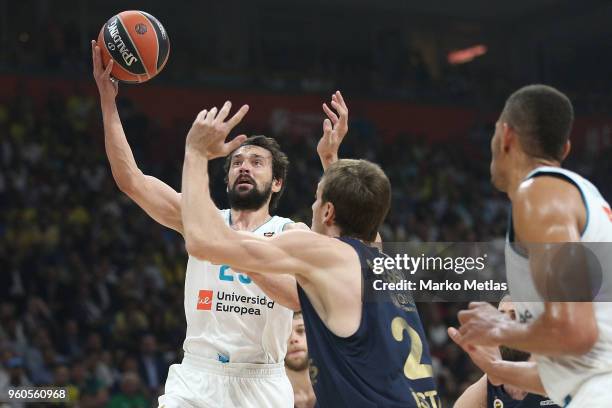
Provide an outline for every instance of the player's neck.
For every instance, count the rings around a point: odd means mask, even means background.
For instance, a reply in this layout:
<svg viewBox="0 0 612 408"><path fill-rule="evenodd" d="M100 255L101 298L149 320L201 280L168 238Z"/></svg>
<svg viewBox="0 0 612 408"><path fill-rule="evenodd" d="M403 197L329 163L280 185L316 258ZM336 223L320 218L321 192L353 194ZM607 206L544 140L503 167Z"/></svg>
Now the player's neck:
<svg viewBox="0 0 612 408"><path fill-rule="evenodd" d="M560 167L560 162L552 160L543 159L523 156L513 168L511 174L507 191L508 197L512 200L519 187L526 177L534 170L540 167Z"/></svg>
<svg viewBox="0 0 612 408"><path fill-rule="evenodd" d="M341 237L342 235L342 233L340 229L337 225L333 225L326 228L325 235L329 236L330 237Z"/></svg>
<svg viewBox="0 0 612 408"><path fill-rule="evenodd" d="M256 210L241 210L231 209L230 226L236 230L245 231L253 231L255 230L267 222L271 217L269 213L269 207L266 205Z"/></svg>

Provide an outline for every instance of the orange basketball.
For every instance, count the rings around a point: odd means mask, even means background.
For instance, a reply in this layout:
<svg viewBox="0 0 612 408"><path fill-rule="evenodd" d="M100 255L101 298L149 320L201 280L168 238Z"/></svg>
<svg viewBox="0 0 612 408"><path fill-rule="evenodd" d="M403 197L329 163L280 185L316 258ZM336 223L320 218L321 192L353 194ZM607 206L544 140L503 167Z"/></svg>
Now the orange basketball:
<svg viewBox="0 0 612 408"><path fill-rule="evenodd" d="M160 22L154 17L146 12L130 10L122 12L110 18L101 30L98 39L104 66L108 64L111 58L115 61L111 74L115 79L128 83L142 83L156 76L163 68L167 62L170 48L169 38L166 31Z"/></svg>

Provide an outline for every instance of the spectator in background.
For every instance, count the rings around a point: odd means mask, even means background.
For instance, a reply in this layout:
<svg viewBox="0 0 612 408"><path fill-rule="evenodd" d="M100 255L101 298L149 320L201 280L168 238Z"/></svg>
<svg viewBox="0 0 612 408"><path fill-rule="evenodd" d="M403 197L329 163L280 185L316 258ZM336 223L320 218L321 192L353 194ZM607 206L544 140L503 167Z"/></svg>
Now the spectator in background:
<svg viewBox="0 0 612 408"><path fill-rule="evenodd" d="M59 365L55 368L53 381L50 385L57 387L64 388L67 393L67 397L65 401L69 404L73 404L78 402L79 398L79 389L75 385L70 382L70 369L65 365Z"/></svg>
<svg viewBox="0 0 612 408"><path fill-rule="evenodd" d="M36 385L42 385L52 383L52 369L51 365L53 362L49 360L51 351L53 347L47 329L41 326L34 334L34 338L32 343L25 354L26 365L28 373L30 373L32 382Z"/></svg>
<svg viewBox="0 0 612 408"><path fill-rule="evenodd" d="M140 379L136 373L128 372L123 375L121 382L121 388L120 392L113 396L105 408L145 408L150 405L141 389L141 384Z"/></svg>
<svg viewBox="0 0 612 408"><path fill-rule="evenodd" d="M124 309L119 311L116 315L113 334L117 343L125 345L129 348L129 346L133 345L133 339L143 332L147 331L149 326L148 319L147 317L138 306L139 300L134 298L128 298Z"/></svg>
<svg viewBox="0 0 612 408"><path fill-rule="evenodd" d="M17 318L15 305L8 303L3 303L0 307L0 340L4 340L8 346L12 347L20 355L26 351L28 344L23 323Z"/></svg>
<svg viewBox="0 0 612 408"><path fill-rule="evenodd" d="M73 319L68 319L64 326L64 330L57 342L60 347L60 351L69 359L77 358L82 355L82 348L83 340L79 330L79 326L77 320Z"/></svg>
<svg viewBox="0 0 612 408"><path fill-rule="evenodd" d="M287 353L285 359L285 370L293 388L294 394L294 406L297 408L310 408L314 407L316 400L310 377L309 366L309 360L304 323L301 312L295 312L293 317L292 328L292 332L288 340Z"/></svg>
<svg viewBox="0 0 612 408"><path fill-rule="evenodd" d="M7 403L10 408L21 408L26 406L25 403L19 400L8 398L8 389L16 387L26 387L24 388L32 387L32 383L28 379L23 366L23 360L19 357L14 356L8 359L5 364L6 370L0 368L0 403Z"/></svg>
<svg viewBox="0 0 612 408"><path fill-rule="evenodd" d="M14 356L8 360L5 364L7 371L3 372L2 379L0 380L0 384L5 385L12 387L31 387L32 385L26 374L24 367L24 363L22 357Z"/></svg>
<svg viewBox="0 0 612 408"><path fill-rule="evenodd" d="M156 337L152 334L145 334L141 339L141 349L139 359L139 369L140 375L149 391L154 395L161 395L163 392L163 386L168 373L168 366L158 351Z"/></svg>

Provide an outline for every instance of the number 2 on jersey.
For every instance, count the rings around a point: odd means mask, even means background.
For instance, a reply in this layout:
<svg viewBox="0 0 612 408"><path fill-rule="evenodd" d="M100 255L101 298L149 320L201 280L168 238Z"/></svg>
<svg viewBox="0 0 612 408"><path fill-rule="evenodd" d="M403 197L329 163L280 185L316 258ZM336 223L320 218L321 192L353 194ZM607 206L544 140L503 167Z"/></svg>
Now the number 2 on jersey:
<svg viewBox="0 0 612 408"><path fill-rule="evenodd" d="M402 342L404 338L404 331L408 332L411 346L410 351L404 365L404 375L411 380L416 380L433 376L433 370L431 364L421 364L420 362L423 351L423 344L417 331L410 326L406 320L400 317L395 317L391 323L391 331L394 338L397 342Z"/></svg>

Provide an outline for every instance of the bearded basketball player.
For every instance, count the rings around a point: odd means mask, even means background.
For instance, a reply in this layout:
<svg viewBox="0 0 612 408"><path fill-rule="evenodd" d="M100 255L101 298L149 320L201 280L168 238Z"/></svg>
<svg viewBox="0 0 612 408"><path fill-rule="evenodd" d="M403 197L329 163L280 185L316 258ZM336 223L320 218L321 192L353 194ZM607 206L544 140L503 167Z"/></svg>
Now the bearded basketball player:
<svg viewBox="0 0 612 408"><path fill-rule="evenodd" d="M287 275L240 274L226 264L206 262L190 257L188 262L185 283L185 311L187 323L186 338L183 345L185 355L182 363L171 366L163 395L158 399L161 407L293 407L293 391L285 373L283 363L292 323L293 309L299 309L295 279ZM289 219L271 215L284 189L289 160L273 139L261 136L248 138L240 136L227 145L225 166L230 209L220 211L220 215L228 226L235 230L248 231L263 237L269 237L291 229L307 228L304 224L294 223ZM104 125L106 150L113 176L119 188L157 222L184 235L181 213L181 194L160 180L142 173L135 161L122 127L115 101L119 86L110 79L109 69L103 70L99 47L92 41L94 76L99 89ZM245 108L232 119L237 122L247 113Z"/></svg>

